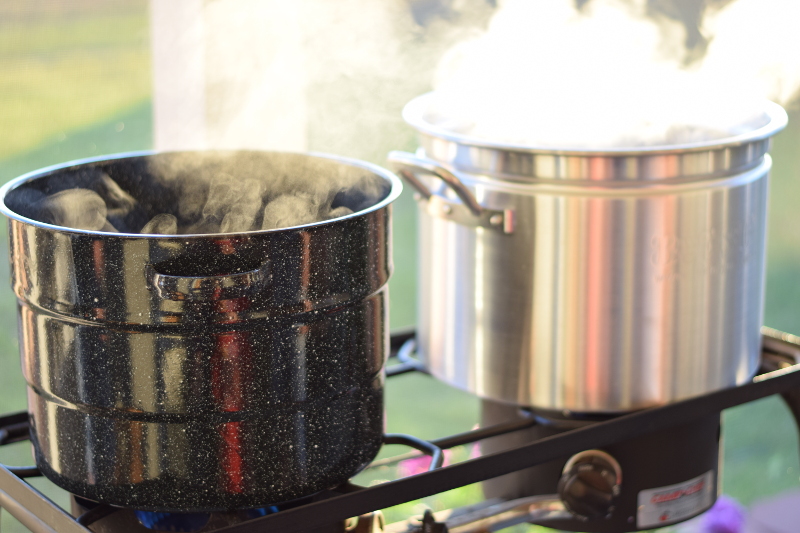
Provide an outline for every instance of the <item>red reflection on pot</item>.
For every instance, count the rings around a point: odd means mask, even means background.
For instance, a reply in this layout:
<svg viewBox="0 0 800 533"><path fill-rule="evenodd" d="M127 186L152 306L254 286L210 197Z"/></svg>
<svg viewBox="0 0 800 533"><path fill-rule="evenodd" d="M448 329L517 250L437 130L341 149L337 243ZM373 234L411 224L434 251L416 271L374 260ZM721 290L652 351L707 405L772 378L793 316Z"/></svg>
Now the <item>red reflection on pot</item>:
<svg viewBox="0 0 800 533"><path fill-rule="evenodd" d="M211 361L212 381L212 393L216 404L219 409L226 412L234 412L242 410L246 407L245 391L247 387L248 369L251 363L252 355L249 332L227 332L216 336L216 347ZM246 466L243 457L243 440L240 422L228 422L221 425L219 432L223 442L220 459L223 475L223 485L226 491L232 493L244 492L244 473Z"/></svg>

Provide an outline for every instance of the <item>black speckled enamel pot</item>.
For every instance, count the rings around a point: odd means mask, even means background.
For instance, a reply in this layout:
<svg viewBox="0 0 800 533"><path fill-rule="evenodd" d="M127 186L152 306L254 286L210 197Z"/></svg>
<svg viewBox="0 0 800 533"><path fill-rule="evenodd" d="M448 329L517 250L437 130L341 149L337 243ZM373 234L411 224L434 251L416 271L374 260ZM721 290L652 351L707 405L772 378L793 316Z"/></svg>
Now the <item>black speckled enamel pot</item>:
<svg viewBox="0 0 800 533"><path fill-rule="evenodd" d="M192 153L131 154L71 163L19 177L1 189L3 213L9 217L13 288L19 300L20 342L37 465L50 480L71 492L96 501L151 510L217 510L256 507L297 498L339 485L364 467L376 455L381 443L383 370L387 349L387 282L391 272L390 205L402 188L396 176L370 164L328 156L255 152L201 153L193 167L180 172L199 172L208 167L250 176L296 171L378 176L385 184L385 196L375 205L339 219L285 229L231 234L157 236L81 231L36 222L10 209L25 189L52 190L61 180L103 171L134 196L146 189L155 214L177 200L154 169L176 169L172 164Z"/></svg>

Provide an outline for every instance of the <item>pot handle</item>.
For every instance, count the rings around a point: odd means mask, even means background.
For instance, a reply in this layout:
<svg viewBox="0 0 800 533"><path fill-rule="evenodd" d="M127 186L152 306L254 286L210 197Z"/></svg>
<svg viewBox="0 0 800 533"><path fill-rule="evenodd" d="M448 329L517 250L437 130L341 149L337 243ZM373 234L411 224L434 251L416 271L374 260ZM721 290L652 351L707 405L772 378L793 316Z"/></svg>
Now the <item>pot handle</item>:
<svg viewBox="0 0 800 533"><path fill-rule="evenodd" d="M388 154L388 161L393 164L404 179L418 192L426 199L430 199L432 194L428 187L418 179L415 173L431 174L443 180L455 193L474 216L480 217L484 210L467 187L461 181L457 176L430 160L422 158L407 152L393 151Z"/></svg>
<svg viewBox="0 0 800 533"><path fill-rule="evenodd" d="M270 279L269 270L268 260L254 270L233 274L209 276L181 276L158 273L151 264L146 266L146 276L148 283L148 288L163 299L181 301L211 301L224 300L246 296L263 288Z"/></svg>
<svg viewBox="0 0 800 533"><path fill-rule="evenodd" d="M429 215L437 217L470 227L481 227L498 231L507 234L514 233L515 217L513 209L496 210L482 206L472 193L456 175L433 161L403 151L391 151L388 156L388 161L395 167L397 171L419 194L418 200L424 200L424 208ZM437 177L446 183L455 193L462 203L454 202L433 193L417 176L417 174L429 174Z"/></svg>

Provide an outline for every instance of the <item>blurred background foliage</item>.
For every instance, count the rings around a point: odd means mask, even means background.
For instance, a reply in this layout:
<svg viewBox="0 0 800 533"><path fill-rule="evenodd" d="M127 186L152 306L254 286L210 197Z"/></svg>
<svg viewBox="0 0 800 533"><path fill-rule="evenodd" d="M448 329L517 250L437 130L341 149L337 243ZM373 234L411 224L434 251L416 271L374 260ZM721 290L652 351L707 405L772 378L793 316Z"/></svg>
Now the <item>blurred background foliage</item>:
<svg viewBox="0 0 800 533"><path fill-rule="evenodd" d="M41 167L78 158L125 151L148 149L152 146L151 65L147 0L2 0L0 8L0 182ZM310 148L385 163L384 156L391 149L414 150L415 135L400 119L401 106L410 98L429 89L436 53L419 62L414 80L388 98L379 99L380 86L351 76L330 79L312 91L315 121L310 125ZM800 484L797 431L785 407L775 397L727 411L724 415L724 492L746 504ZM800 112L792 108L789 128L776 138L772 152L775 164L772 183L768 258L766 324L789 332L800 333L800 209ZM479 418L479 400L421 375L407 375L392 379L387 386L388 430L432 438L471 429ZM402 327L414 324L415 258L415 205L407 191L394 207L394 256L396 271L391 283L392 327ZM0 412L25 409L25 390L18 362L15 301L8 284L7 237L4 230L0 247L0 373ZM385 511L390 522L402 519L429 506L437 510L471 503L481 498L479 486L471 486ZM365 116L378 121L380 128L371 128L368 140L356 133L348 137L326 135L329 124L347 119L348 106L337 105L357 94ZM28 445L18 444L0 449L0 461L18 464L31 463ZM360 482L373 483L393 478L398 472L389 466L361 473ZM43 479L32 483L59 502L66 505L65 495ZM428 13L409 0L409 7L423 37ZM2 513L2 528L21 529L8 513ZM464 460L475 450L456 450L450 460ZM459 24L465 22L449 14L443 24ZM382 457L405 451L387 448ZM519 527L516 531L537 531L541 528Z"/></svg>

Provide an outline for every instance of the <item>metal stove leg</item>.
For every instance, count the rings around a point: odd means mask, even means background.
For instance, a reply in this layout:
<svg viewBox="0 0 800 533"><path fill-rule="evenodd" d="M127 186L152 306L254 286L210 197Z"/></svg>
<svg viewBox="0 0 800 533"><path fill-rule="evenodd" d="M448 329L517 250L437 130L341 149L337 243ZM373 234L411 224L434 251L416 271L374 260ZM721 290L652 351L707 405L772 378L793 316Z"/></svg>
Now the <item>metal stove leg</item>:
<svg viewBox="0 0 800 533"><path fill-rule="evenodd" d="M27 528L35 533L91 533L88 529L75 522L72 516L58 506L49 499L0 464L0 507L4 508Z"/></svg>

